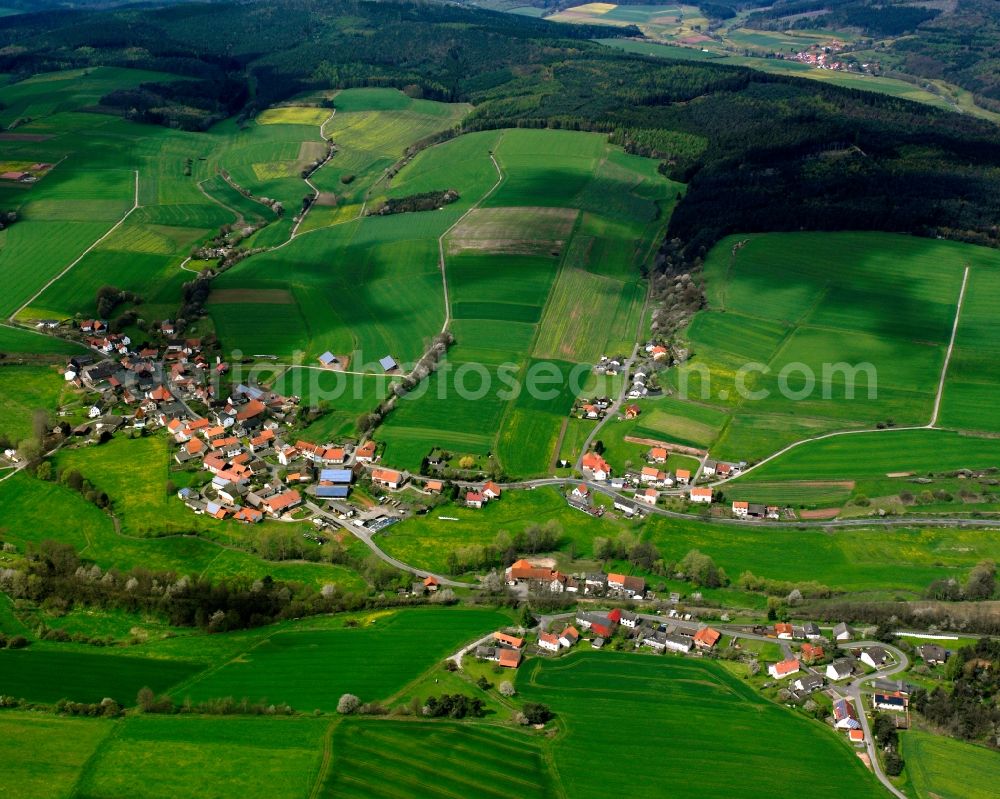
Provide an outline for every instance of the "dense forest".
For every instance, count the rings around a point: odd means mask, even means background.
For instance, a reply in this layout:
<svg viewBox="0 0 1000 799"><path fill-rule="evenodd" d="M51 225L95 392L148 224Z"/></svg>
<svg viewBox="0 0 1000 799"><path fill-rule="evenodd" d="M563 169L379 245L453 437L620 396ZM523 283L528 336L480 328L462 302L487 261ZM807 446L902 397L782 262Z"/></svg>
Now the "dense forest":
<svg viewBox="0 0 1000 799"><path fill-rule="evenodd" d="M889 3L873 0L780 0L765 9L751 13L746 22L748 27L761 29L780 30L804 27L803 15L809 15L807 27L822 29L856 28L873 37L895 36L915 30L919 25L938 16L940 9L897 3Z"/></svg>
<svg viewBox="0 0 1000 799"><path fill-rule="evenodd" d="M672 217L669 233L696 255L726 233L749 230L876 229L949 237L990 245L998 244L1000 135L991 123L893 98L735 67L693 62L667 62L622 53L586 40L610 32L460 6L342 0L317 6L305 0L173 6L164 9L63 12L0 19L0 70L20 74L99 62L162 70L185 76L175 87L143 86L140 91L203 109L208 120L244 100L243 116L307 89L370 85L393 86L431 98L469 101L477 107L464 123L467 130L512 126L569 128L605 132L624 142L642 142L641 152L662 159L666 173L690 185ZM165 124L184 124L184 120L163 118Z"/></svg>

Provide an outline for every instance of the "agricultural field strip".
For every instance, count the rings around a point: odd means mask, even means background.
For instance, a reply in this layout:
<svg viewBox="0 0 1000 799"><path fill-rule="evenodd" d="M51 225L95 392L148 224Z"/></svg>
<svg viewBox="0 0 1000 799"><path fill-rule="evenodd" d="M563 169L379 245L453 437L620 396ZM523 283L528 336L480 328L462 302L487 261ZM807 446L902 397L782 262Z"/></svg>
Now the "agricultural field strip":
<svg viewBox="0 0 1000 799"><path fill-rule="evenodd" d="M927 429L935 429L949 365L956 337L970 269L966 265L956 307L950 340L943 365L931 420L925 425L912 426L874 430L869 429L836 431L817 436L804 438L793 442L744 470L739 476L741 477L803 444L835 437L855 434ZM785 333L772 359L777 356L778 352L787 342L790 337L790 332ZM713 486L718 486L737 478L731 477L709 483ZM669 493L685 493L678 489ZM802 317L807 317L812 309Z"/></svg>
<svg viewBox="0 0 1000 799"><path fill-rule="evenodd" d="M444 240L448 235L454 229L495 192L504 181L505 176L496 160L494 153L499 147L504 139L502 131L494 147L489 154L490 159L497 172L498 178L492 187L474 203L449 227L438 237L439 261L439 266L441 273L445 307L445 318L442 328L442 332L446 331L451 321L451 311L449 290L448 286L444 244Z"/></svg>
<svg viewBox="0 0 1000 799"><path fill-rule="evenodd" d="M31 297L11 314L8 321L14 321L15 317L25 309L55 283L69 272L87 255L119 228L123 225L127 219L139 206L139 170L134 170L135 179L134 188L134 201L132 207L128 209L121 219L100 237L63 270L44 285Z"/></svg>
<svg viewBox="0 0 1000 799"><path fill-rule="evenodd" d="M938 419L940 407L943 396L948 369L953 352L959 325L960 317L966 291L970 268L967 264L965 267L950 339L940 377L931 419L928 425L929 429L935 427Z"/></svg>
<svg viewBox="0 0 1000 799"><path fill-rule="evenodd" d="M311 182L311 175L308 177L303 177L303 181L307 184L314 193L314 202L310 204L300 216L298 220L293 227L289 239L289 241L295 238L298 234L298 230L312 209L316 199L320 197L321 191ZM325 143L329 141L326 136L324 130L326 125L333 120L336 113L335 107L331 112L327 119L322 122L319 127L320 136ZM329 153L323 162L314 172L319 170L330 161Z"/></svg>

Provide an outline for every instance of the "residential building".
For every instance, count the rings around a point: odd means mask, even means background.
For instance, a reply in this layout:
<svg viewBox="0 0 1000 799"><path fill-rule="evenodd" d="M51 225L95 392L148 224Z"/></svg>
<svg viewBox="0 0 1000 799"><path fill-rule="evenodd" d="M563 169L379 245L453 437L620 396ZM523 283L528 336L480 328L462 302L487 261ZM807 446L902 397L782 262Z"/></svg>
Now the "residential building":
<svg viewBox="0 0 1000 799"><path fill-rule="evenodd" d="M694 645L698 648L704 650L711 650L717 644L721 637L721 633L709 627L704 627L697 631L693 637Z"/></svg>
<svg viewBox="0 0 1000 799"><path fill-rule="evenodd" d="M889 653L882 646L872 646L863 650L859 660L869 666L877 669L883 667L889 660Z"/></svg>
<svg viewBox="0 0 1000 799"><path fill-rule="evenodd" d="M838 623L833 629L832 633L835 641L850 641L855 635L854 630L845 623Z"/></svg>
<svg viewBox="0 0 1000 799"><path fill-rule="evenodd" d="M826 670L826 677L832 681L842 680L852 676L854 668L854 661L850 658L840 658L827 665Z"/></svg>
<svg viewBox="0 0 1000 799"><path fill-rule="evenodd" d="M926 644L917 647L917 652L927 665L932 667L945 664L948 657L948 652L943 647L933 644Z"/></svg>
<svg viewBox="0 0 1000 799"><path fill-rule="evenodd" d="M579 633L572 625L568 625L561 633L559 639L561 645L568 648L576 644L579 639Z"/></svg>
<svg viewBox="0 0 1000 799"><path fill-rule="evenodd" d="M792 640L794 635L793 631L793 627L790 623L778 622L774 626L774 631L777 638L783 640Z"/></svg>
<svg viewBox="0 0 1000 799"><path fill-rule="evenodd" d="M689 498L692 503L712 503L713 491L711 488L703 487L692 487L689 492Z"/></svg>
<svg viewBox="0 0 1000 799"><path fill-rule="evenodd" d="M543 649L553 652L558 652L561 646L560 639L559 637L551 633L541 632L538 636L538 646Z"/></svg>
<svg viewBox="0 0 1000 799"><path fill-rule="evenodd" d="M371 476L372 482L378 485L391 489L396 489L400 488L404 481L404 477L402 473L396 470L384 468L377 468L372 471Z"/></svg>
<svg viewBox="0 0 1000 799"><path fill-rule="evenodd" d="M877 692L873 694L873 708L881 710L886 710L900 712L906 712L908 705L908 700L906 696L898 692L890 693L883 693Z"/></svg>
<svg viewBox="0 0 1000 799"><path fill-rule="evenodd" d="M781 679L799 672L800 668L799 660L791 659L787 659L776 663L768 665L768 673L775 679Z"/></svg>

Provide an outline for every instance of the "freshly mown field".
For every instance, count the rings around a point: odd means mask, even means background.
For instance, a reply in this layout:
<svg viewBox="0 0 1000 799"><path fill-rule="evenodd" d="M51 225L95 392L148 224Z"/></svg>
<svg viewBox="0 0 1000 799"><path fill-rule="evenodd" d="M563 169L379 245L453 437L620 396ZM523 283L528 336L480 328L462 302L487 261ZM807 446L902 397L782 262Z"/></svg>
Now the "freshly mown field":
<svg viewBox="0 0 1000 799"><path fill-rule="evenodd" d="M5 695L34 702L53 704L60 699L93 703L109 697L124 705L133 705L140 688L147 686L159 694L202 669L198 664L177 660L157 660L138 657L59 650L52 645L35 644L27 649L0 651L0 681Z"/></svg>
<svg viewBox="0 0 1000 799"><path fill-rule="evenodd" d="M367 701L386 700L418 675L471 640L510 623L510 619L498 611L428 608L370 614L356 628L304 623L297 629L278 631L255 642L231 662L188 683L176 691L178 700L189 696L195 700L234 696L289 704L302 711L334 711L341 695L349 691Z"/></svg>
<svg viewBox="0 0 1000 799"><path fill-rule="evenodd" d="M918 799L988 799L996 795L996 776L1000 763L1000 756L996 751L932 733L912 729L901 736L902 752L906 765L906 773Z"/></svg>
<svg viewBox="0 0 1000 799"><path fill-rule="evenodd" d="M330 722L324 719L302 718L236 718L139 716L125 720L87 766L79 785L78 795L106 799L128 795L139 795L153 799L216 797L242 797L246 799L296 799L307 796L318 774L323 754L323 737Z"/></svg>
<svg viewBox="0 0 1000 799"><path fill-rule="evenodd" d="M505 727L444 722L344 720L333 735L333 760L320 796L395 799L420 795L461 799L472 796L487 799L505 799L513 793L520 797L545 797L553 795L556 785L544 753L544 742L523 732Z"/></svg>
<svg viewBox="0 0 1000 799"><path fill-rule="evenodd" d="M797 773L809 774L810 793L818 797L880 797L883 790L855 756L825 725L795 716L779 706L766 702L715 663L677 658L583 651L554 662L530 661L518 676L517 689L525 700L547 703L564 723L566 732L550 743L554 769L569 796L605 797L607 786L595 776L592 764L600 763L626 741L635 763L656 763L656 767L629 771L629 793L638 796L659 796L668 784L670 796L698 798L775 795L786 791L787 757L794 751Z"/></svg>

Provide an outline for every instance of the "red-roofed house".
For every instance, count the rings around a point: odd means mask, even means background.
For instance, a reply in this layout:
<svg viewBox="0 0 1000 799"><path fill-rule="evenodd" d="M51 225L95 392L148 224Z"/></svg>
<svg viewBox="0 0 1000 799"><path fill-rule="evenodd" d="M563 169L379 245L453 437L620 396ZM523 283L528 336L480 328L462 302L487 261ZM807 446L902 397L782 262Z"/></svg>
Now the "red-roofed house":
<svg viewBox="0 0 1000 799"><path fill-rule="evenodd" d="M357 461L361 463L368 463L373 461L376 453L376 443L373 441L368 441L356 449L355 456Z"/></svg>
<svg viewBox="0 0 1000 799"><path fill-rule="evenodd" d="M709 627L704 627L696 632L693 637L693 641L696 647L706 650L710 650L714 647L721 637L721 633Z"/></svg>
<svg viewBox="0 0 1000 799"><path fill-rule="evenodd" d="M501 667L517 669L522 659L522 654L520 651L511 649L498 649L498 662Z"/></svg>
<svg viewBox="0 0 1000 799"><path fill-rule="evenodd" d="M698 487L690 488L689 496L691 502L698 503L712 503L713 491L711 488Z"/></svg>
<svg viewBox="0 0 1000 799"><path fill-rule="evenodd" d="M506 645L515 649L519 649L523 647L525 642L525 639L498 631L493 636L496 642Z"/></svg>
<svg viewBox="0 0 1000 799"><path fill-rule="evenodd" d="M500 499L502 492L501 488L496 482L489 481L484 485L482 494L489 499Z"/></svg>
<svg viewBox="0 0 1000 799"><path fill-rule="evenodd" d="M273 516L279 516L288 511L298 506L302 501L301 496L298 491L290 490L265 499L260 503L265 510Z"/></svg>
<svg viewBox="0 0 1000 799"><path fill-rule="evenodd" d="M605 459L595 452L586 452L582 459L582 467L592 473L593 479L600 481L606 480L611 474L611 468Z"/></svg>
<svg viewBox="0 0 1000 799"><path fill-rule="evenodd" d="M818 646L808 643L804 643L801 648L802 659L807 662L810 662L824 658L824 650L822 646Z"/></svg>
<svg viewBox="0 0 1000 799"><path fill-rule="evenodd" d="M732 504L732 513L736 516L742 518L746 518L749 512L749 503L745 501L734 501Z"/></svg>
<svg viewBox="0 0 1000 799"><path fill-rule="evenodd" d="M576 644L579 639L579 632L571 625L565 628L560 635L560 643L565 647L570 647Z"/></svg>
<svg viewBox="0 0 1000 799"><path fill-rule="evenodd" d="M800 668L799 662L793 658L769 665L768 672L774 679L781 679L795 673L799 672Z"/></svg>
<svg viewBox="0 0 1000 799"><path fill-rule="evenodd" d="M783 640L792 640L794 634L793 627L790 623L776 622L774 626L776 637Z"/></svg>
<svg viewBox="0 0 1000 799"><path fill-rule="evenodd" d="M689 483L691 478L691 471L684 469L677 469L675 473L676 479L679 484L685 485Z"/></svg>
<svg viewBox="0 0 1000 799"><path fill-rule="evenodd" d="M668 458L668 452L666 448L662 447L654 447L650 449L649 455L649 459L656 463L665 463Z"/></svg>
<svg viewBox="0 0 1000 799"><path fill-rule="evenodd" d="M466 493L465 501L467 507L479 509L489 500L481 493L472 491Z"/></svg>
<svg viewBox="0 0 1000 799"><path fill-rule="evenodd" d="M554 652L558 652L561 646L560 638L553 634L545 632L540 632L538 638L538 646L543 649Z"/></svg>
<svg viewBox="0 0 1000 799"><path fill-rule="evenodd" d="M403 475L398 471L390 469L379 468L373 470L371 474L371 478L374 483L392 489L398 489L402 484L404 480Z"/></svg>

